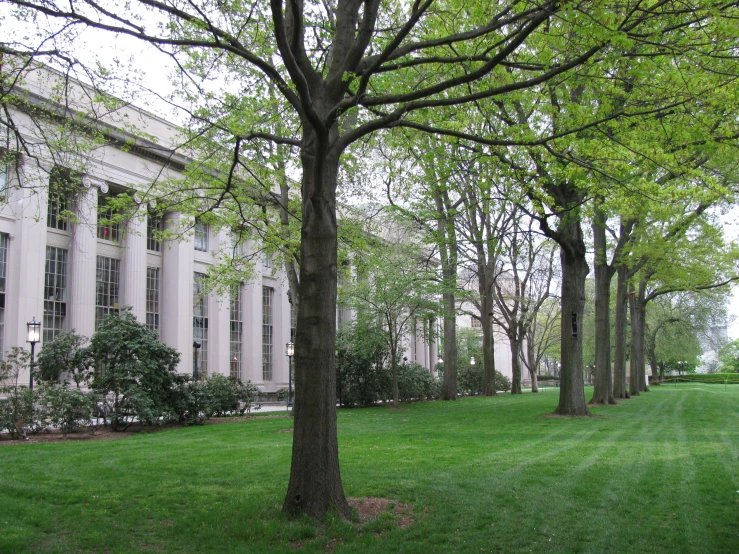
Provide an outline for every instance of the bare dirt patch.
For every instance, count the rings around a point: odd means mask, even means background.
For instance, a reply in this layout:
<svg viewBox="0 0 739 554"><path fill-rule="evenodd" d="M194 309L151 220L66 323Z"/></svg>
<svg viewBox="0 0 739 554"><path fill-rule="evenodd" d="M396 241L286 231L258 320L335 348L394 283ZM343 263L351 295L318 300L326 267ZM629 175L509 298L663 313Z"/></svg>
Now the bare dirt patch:
<svg viewBox="0 0 739 554"><path fill-rule="evenodd" d="M350 506L356 510L359 520L360 525L363 525L378 518L381 514L389 512L398 518L398 527L404 529L415 523L415 519L411 505L396 502L392 500L384 498L361 497L348 499Z"/></svg>

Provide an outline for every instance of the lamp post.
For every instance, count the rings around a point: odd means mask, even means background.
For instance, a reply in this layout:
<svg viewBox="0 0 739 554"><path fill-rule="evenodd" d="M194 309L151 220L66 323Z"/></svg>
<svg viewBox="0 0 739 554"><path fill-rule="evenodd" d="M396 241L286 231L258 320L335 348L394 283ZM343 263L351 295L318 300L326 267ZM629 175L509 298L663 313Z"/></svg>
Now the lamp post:
<svg viewBox="0 0 739 554"><path fill-rule="evenodd" d="M194 358L193 363L193 379L196 383L199 379L198 366L198 350L202 347L201 342L197 340L193 342L193 348Z"/></svg>
<svg viewBox="0 0 739 554"><path fill-rule="evenodd" d="M33 374L34 362L35 344L40 342L40 335L41 323L35 320L35 315L32 320L27 323L27 342L29 342L31 346L31 356L29 370L30 375L29 384L30 390L33 390Z"/></svg>
<svg viewBox="0 0 739 554"><path fill-rule="evenodd" d="M471 366L475 366L476 365L476 361L474 356L472 356L470 360L470 364Z"/></svg>
<svg viewBox="0 0 739 554"><path fill-rule="evenodd" d="M292 405L291 396L292 398L292 358L294 354L294 343L291 341L286 344L286 348L285 352L288 357L289 362L288 371L288 378L289 376L288 385L287 406L288 410Z"/></svg>

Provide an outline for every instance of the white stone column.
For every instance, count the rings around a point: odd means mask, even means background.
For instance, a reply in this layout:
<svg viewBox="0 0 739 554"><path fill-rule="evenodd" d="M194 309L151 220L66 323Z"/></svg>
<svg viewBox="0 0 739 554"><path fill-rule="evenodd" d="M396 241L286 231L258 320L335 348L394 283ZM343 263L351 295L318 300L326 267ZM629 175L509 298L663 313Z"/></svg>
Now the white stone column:
<svg viewBox="0 0 739 554"><path fill-rule="evenodd" d="M129 222L122 254L121 297L122 305L132 306L132 312L139 322L145 323L146 317L146 219L137 215Z"/></svg>
<svg viewBox="0 0 739 554"><path fill-rule="evenodd" d="M161 293L160 320L160 337L163 342L181 352L180 372L192 374L193 366L193 305L194 243L191 235L176 241L165 241L162 246L162 265L160 277ZM169 214L164 221L165 229L175 229L179 224L180 214Z"/></svg>
<svg viewBox="0 0 739 554"><path fill-rule="evenodd" d="M248 282L243 288L244 300L244 310L243 317L244 325L242 351L242 379L251 381L256 384L262 384L262 282L261 277Z"/></svg>
<svg viewBox="0 0 739 554"><path fill-rule="evenodd" d="M14 191L8 199L9 204L8 208L15 218L3 222L3 232L8 231L8 251L5 296L5 333L3 350L7 351L14 345L28 350L31 346L26 342L27 334L26 323L34 317L43 323L43 290L45 267L46 220L48 180L48 170L37 167L35 162L25 161L23 168L23 173L19 178L22 188ZM19 377L21 384L27 384L29 380L28 372L24 371ZM36 355L42 345L36 344ZM18 182L12 179L10 185Z"/></svg>
<svg viewBox="0 0 739 554"><path fill-rule="evenodd" d="M210 369L209 374L219 373L228 377L230 373L230 292L222 295L211 294L209 299L210 345L209 361ZM221 231L213 239L218 242L212 245L212 251L217 252L227 245L229 238L227 232Z"/></svg>
<svg viewBox="0 0 739 554"><path fill-rule="evenodd" d="M69 300L67 304L70 330L74 329L76 333L89 337L95 332L96 280L97 271L96 264L97 238L97 213L98 191L97 182L86 177L81 181L84 187L77 198L77 207L76 214L79 221L72 226L72 246L70 250L69 279Z"/></svg>

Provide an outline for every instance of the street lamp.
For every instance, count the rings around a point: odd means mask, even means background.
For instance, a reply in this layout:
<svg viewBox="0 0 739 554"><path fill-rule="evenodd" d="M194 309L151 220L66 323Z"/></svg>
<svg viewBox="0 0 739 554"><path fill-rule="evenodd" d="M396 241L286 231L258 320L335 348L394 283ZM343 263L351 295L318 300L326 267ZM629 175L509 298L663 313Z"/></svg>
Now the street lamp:
<svg viewBox="0 0 739 554"><path fill-rule="evenodd" d="M29 386L30 390L33 390L33 376L34 358L35 344L40 342L41 323L35 320L35 315L32 320L27 323L27 342L29 342L31 346L31 356L29 370L30 375Z"/></svg>
<svg viewBox="0 0 739 554"><path fill-rule="evenodd" d="M291 399L292 395L292 371L291 367L292 363L292 358L294 354L294 343L291 341L286 344L286 348L285 353L288 356L289 364L288 368L289 378L288 388L287 405L288 410L292 405Z"/></svg>
<svg viewBox="0 0 739 554"><path fill-rule="evenodd" d="M196 383L199 379L198 366L198 350L202 347L201 342L196 340L193 343L194 360L193 369L193 379Z"/></svg>
<svg viewBox="0 0 739 554"><path fill-rule="evenodd" d="M476 361L474 356L472 356L470 360L470 364L471 366L475 366L476 365Z"/></svg>

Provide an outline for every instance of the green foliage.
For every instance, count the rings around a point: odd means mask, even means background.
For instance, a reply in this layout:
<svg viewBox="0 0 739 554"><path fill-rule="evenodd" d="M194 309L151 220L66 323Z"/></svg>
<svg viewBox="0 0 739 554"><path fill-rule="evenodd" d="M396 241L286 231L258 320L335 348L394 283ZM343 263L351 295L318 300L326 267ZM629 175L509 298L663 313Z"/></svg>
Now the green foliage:
<svg viewBox="0 0 739 554"><path fill-rule="evenodd" d="M145 424L156 424L168 412L172 389L178 379L175 372L180 356L177 351L160 342L155 333L136 320L129 308L123 308L119 314L107 317L93 336L87 353L97 369L92 381L92 389L100 395L106 396L112 429L116 430L127 427L135 417Z"/></svg>
<svg viewBox="0 0 739 554"><path fill-rule="evenodd" d="M477 364L473 366L468 363L464 366L459 366L458 383L458 390L460 394L474 395L481 394L483 387L483 368L482 364ZM511 391L511 383L509 378L497 371L495 373L495 390L507 392Z"/></svg>
<svg viewBox="0 0 739 554"><path fill-rule="evenodd" d="M51 341L45 344L38 356L35 371L35 376L39 381L53 383L58 382L60 378L67 377L71 378L79 388L82 383L87 384L91 376L90 367L92 362L87 349L83 347L88 339L71 331L60 333Z"/></svg>
<svg viewBox="0 0 739 554"><path fill-rule="evenodd" d="M93 393L86 393L62 384L46 383L41 386L38 391L38 399L41 409L41 417L44 424L60 430L64 436L86 426L91 427L100 397Z"/></svg>
<svg viewBox="0 0 739 554"><path fill-rule="evenodd" d="M722 370L725 372L739 372L739 338L725 345L721 350L719 355L722 366Z"/></svg>
<svg viewBox="0 0 739 554"><path fill-rule="evenodd" d="M0 400L0 432L7 430L13 438L26 437L27 433L38 430L37 423L38 419L34 405L36 397L36 393L28 388L19 384L18 380L21 372L29 366L30 354L26 350L13 346L0 363L0 396L6 397Z"/></svg>
<svg viewBox="0 0 739 554"><path fill-rule="evenodd" d="M440 384L426 368L416 363L407 363L398 366L398 383L399 397L400 401L408 402L414 400L437 399L440 395Z"/></svg>
<svg viewBox="0 0 739 554"><path fill-rule="evenodd" d="M389 352L381 331L375 327L363 325L361 320L341 329L337 336L337 390L341 405L346 407L369 406L392 395L392 387L391 376L384 366L389 358Z"/></svg>

